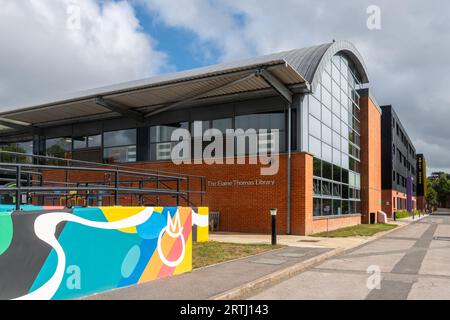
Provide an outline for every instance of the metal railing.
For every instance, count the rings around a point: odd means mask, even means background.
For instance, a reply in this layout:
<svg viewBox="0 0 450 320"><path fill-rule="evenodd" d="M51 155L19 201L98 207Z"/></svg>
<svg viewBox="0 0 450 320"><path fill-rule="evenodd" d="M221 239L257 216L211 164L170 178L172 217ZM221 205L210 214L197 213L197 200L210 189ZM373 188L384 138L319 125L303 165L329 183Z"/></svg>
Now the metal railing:
<svg viewBox="0 0 450 320"><path fill-rule="evenodd" d="M60 200L60 205L64 199L65 203L69 207L69 200L74 197L78 205L78 199L85 199L84 205L88 206L88 199L98 205L107 202L114 205L123 205L125 196L130 201L130 205L145 205L151 197L152 205L160 206L162 197L169 197L164 201L164 205L168 205L174 198L177 206L183 202L189 206L201 206L206 192L206 178L202 176L179 174L163 171L136 168L128 165L115 165L36 155L29 155L16 152L0 150L0 156L6 155L27 160L22 163L14 163L0 162L0 182L8 183L0 188L0 195L14 195L13 201L18 211L23 203L45 205L51 199L53 205L55 198ZM61 163L64 165L44 164L49 163ZM25 195L25 201L21 198Z"/></svg>

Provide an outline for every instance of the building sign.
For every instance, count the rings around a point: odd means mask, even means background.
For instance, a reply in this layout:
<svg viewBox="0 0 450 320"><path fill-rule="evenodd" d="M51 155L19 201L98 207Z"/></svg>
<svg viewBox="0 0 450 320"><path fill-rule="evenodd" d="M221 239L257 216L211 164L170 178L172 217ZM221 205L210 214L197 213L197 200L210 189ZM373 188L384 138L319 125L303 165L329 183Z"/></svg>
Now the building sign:
<svg viewBox="0 0 450 320"><path fill-rule="evenodd" d="M240 180L235 179L231 180L226 180L208 181L208 187L237 187L256 186L274 186L275 184L275 180L258 179L250 180Z"/></svg>
<svg viewBox="0 0 450 320"><path fill-rule="evenodd" d="M417 155L417 196L425 196L426 190L426 161L423 156L424 155L421 154Z"/></svg>

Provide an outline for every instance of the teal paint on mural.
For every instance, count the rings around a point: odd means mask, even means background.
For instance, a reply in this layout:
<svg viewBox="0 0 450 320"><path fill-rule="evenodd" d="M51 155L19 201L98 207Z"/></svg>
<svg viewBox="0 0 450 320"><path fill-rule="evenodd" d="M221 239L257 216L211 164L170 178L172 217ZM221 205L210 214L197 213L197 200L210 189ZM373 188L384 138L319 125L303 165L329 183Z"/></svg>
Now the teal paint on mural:
<svg viewBox="0 0 450 320"><path fill-rule="evenodd" d="M139 246L135 246L130 249L122 263L121 273L124 279L125 278L129 278L133 273L139 261L141 255L141 251Z"/></svg>
<svg viewBox="0 0 450 320"><path fill-rule="evenodd" d="M107 230L97 229L71 222L67 222L58 240L63 248L67 260L65 268L76 266L80 271L80 289L72 289L67 285L67 281L71 279L72 274L66 272L58 290L53 298L57 300L64 299L72 299L116 288L122 278L122 269L123 262L132 247L139 246L142 240L137 234L131 234L122 232L115 230ZM57 262L57 257L53 249L30 291L34 291L48 281L55 271ZM107 221L100 209L96 208L75 209L73 214L92 221L107 222Z"/></svg>
<svg viewBox="0 0 450 320"><path fill-rule="evenodd" d="M13 237L13 225L12 221L11 214L5 213L0 213L0 255L2 255L9 247L12 241Z"/></svg>

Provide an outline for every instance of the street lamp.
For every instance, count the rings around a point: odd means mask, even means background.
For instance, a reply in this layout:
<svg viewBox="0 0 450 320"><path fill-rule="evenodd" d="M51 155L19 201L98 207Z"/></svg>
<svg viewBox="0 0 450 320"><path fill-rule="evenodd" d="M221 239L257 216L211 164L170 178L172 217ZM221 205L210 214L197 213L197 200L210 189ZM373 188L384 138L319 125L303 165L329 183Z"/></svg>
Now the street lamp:
<svg viewBox="0 0 450 320"><path fill-rule="evenodd" d="M277 210L276 208L272 208L271 210L270 208L270 212L272 219L272 245L276 245L277 243L277 220L276 218L277 214Z"/></svg>

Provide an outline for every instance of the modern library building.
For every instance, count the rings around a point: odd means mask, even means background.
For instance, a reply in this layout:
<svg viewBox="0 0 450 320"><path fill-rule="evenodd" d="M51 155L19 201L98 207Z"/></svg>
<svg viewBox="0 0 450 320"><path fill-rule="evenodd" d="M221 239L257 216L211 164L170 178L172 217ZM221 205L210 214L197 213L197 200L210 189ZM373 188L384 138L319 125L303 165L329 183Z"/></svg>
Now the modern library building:
<svg viewBox="0 0 450 320"><path fill-rule="evenodd" d="M278 208L278 233L306 235L370 221L370 216L379 212L382 204L381 163L381 110L370 92L368 72L362 57L354 45L343 40L331 43L155 77L93 90L26 107L6 109L0 113L0 141L5 149L38 155L98 163L206 177L203 205L220 214L220 231L266 233L270 230L270 208ZM172 152L179 142L171 133L181 128L191 131L191 140L207 149L213 127L224 134L227 129L243 129L246 141L257 141L256 148L227 148L226 159L186 161L182 164L174 163ZM161 199L147 198L146 204L175 205L172 198ZM271 161L264 163L258 160L260 151L269 152ZM266 175L261 172L269 166L276 167L276 172ZM67 179L79 182L87 178L73 174ZM196 205L193 197L181 205ZM133 201L125 200L119 205L133 205ZM203 131L194 130L200 123ZM195 157L189 153L182 156Z"/></svg>

